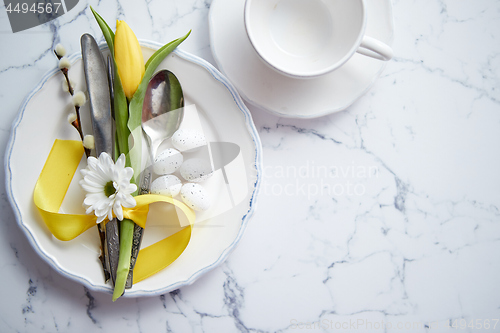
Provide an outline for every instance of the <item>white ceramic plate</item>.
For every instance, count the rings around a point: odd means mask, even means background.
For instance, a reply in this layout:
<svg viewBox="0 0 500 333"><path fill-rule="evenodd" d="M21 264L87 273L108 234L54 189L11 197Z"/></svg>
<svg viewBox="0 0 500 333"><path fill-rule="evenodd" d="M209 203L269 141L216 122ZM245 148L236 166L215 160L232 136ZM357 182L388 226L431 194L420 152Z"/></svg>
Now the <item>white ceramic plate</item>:
<svg viewBox="0 0 500 333"><path fill-rule="evenodd" d="M236 143L240 148L243 172L236 176L247 190L235 207L195 225L190 243L184 253L169 267L149 278L136 284L124 294L126 298L162 294L191 283L204 273L223 262L240 239L247 224L255 209L255 202L261 178L262 150L260 141L249 112L231 83L206 61L177 49L163 61L158 68L167 68L176 74L183 87L186 105L196 105L201 125L209 141L220 141ZM63 275L79 282L94 290L112 292L112 285L104 283L102 268L98 260L99 244L96 228L92 228L72 241L65 242L59 241L50 234L33 203L33 189L55 139L78 139L76 132L67 122L67 114L72 108L68 93L63 92L61 86L63 78L61 73L56 69L45 75L39 84L26 99L14 124L5 159L7 191L19 225L42 258ZM85 86L80 54L69 57L73 64L69 76L75 81L77 90ZM161 45L151 42L141 42L146 60ZM81 200L68 200L73 190L71 186L62 208L81 209ZM156 241L147 235L148 227L143 238L146 243Z"/></svg>
<svg viewBox="0 0 500 333"><path fill-rule="evenodd" d="M385 67L386 63L356 53L347 63L333 72L318 78L305 80L289 78L272 70L261 61L252 47L245 31L244 20L244 6L245 0L214 0L211 5L209 16L209 24L212 53L220 69L231 81L236 87L243 98L252 104L279 116L295 118L315 118L343 110L349 106L368 91ZM368 0L366 6L368 16L366 34L392 46L394 25L393 21L391 0Z"/></svg>

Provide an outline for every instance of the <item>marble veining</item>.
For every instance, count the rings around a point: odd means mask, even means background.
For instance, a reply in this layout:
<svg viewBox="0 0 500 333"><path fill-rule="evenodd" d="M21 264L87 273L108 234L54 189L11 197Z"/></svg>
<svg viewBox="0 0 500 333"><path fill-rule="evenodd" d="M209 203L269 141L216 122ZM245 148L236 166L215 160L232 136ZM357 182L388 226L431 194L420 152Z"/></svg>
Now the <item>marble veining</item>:
<svg viewBox="0 0 500 333"><path fill-rule="evenodd" d="M481 322L485 331L500 331L500 191L500 151L497 144L500 140L500 2L493 0L471 1L437 0L393 0L395 26L394 59L390 61L378 81L363 97L345 111L317 119L301 120L279 118L249 105L264 148L264 176L258 208L241 241L225 263L199 278L194 284L158 297L122 299L112 304L110 295L92 291L63 277L38 257L17 225L4 189L0 195L1 220L0 265L2 270L0 332L321 332L396 332L475 332ZM79 37L84 31L101 36L87 5L93 5L111 24L116 19L125 19L140 38L166 42L192 29L193 33L181 48L215 64L210 51L208 24L210 0L82 1L74 9L50 23L12 35L5 11L0 10L0 38L3 43L0 65L0 98L3 120L0 124L1 154L5 154L10 127L24 98L56 62L51 49L61 41L71 54L80 50Z"/></svg>

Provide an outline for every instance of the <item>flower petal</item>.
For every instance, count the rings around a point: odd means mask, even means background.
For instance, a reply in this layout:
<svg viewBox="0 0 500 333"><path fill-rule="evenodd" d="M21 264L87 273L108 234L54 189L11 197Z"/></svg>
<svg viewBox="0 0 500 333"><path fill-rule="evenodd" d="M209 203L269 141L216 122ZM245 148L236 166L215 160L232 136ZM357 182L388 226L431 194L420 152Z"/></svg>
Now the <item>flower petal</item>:
<svg viewBox="0 0 500 333"><path fill-rule="evenodd" d="M119 157L115 164L116 168L120 170L122 170L125 166L126 158L124 154L122 153Z"/></svg>
<svg viewBox="0 0 500 333"><path fill-rule="evenodd" d="M128 25L123 21L117 21L114 43L115 58L118 72L125 94L128 99L132 98L143 77L145 69L142 51L138 41L135 35Z"/></svg>
<svg viewBox="0 0 500 333"><path fill-rule="evenodd" d="M123 212L122 207L119 203L115 203L115 205L113 207L113 211L118 219L121 221L123 220Z"/></svg>

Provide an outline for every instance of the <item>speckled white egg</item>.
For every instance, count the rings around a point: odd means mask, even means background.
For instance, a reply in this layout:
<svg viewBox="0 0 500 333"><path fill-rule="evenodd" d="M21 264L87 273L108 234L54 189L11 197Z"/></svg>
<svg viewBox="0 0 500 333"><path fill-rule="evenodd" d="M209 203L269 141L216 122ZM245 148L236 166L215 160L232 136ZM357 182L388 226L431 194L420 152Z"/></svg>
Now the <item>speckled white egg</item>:
<svg viewBox="0 0 500 333"><path fill-rule="evenodd" d="M179 194L182 186L181 180L177 176L173 175L166 175L159 177L152 182L151 187L151 193L156 194L166 195L167 196L174 197Z"/></svg>
<svg viewBox="0 0 500 333"><path fill-rule="evenodd" d="M196 130L186 129L181 129L176 131L172 137L172 143L175 148L182 152L188 151L195 151L199 148L207 144L204 134Z"/></svg>
<svg viewBox="0 0 500 333"><path fill-rule="evenodd" d="M213 172L210 164L207 160L199 158L192 158L185 161L182 165L180 169L180 173L182 177L186 180L190 182L200 182L205 180L212 176Z"/></svg>
<svg viewBox="0 0 500 333"><path fill-rule="evenodd" d="M189 207L196 211L204 211L209 209L211 205L211 200L209 196L207 191L200 185L195 183L187 183L182 186L180 193L182 199L185 204Z"/></svg>
<svg viewBox="0 0 500 333"><path fill-rule="evenodd" d="M180 168L183 163L183 157L181 153L177 150L172 148L167 148L160 153L156 158L153 168L155 173L159 175L163 175L170 174L174 172Z"/></svg>

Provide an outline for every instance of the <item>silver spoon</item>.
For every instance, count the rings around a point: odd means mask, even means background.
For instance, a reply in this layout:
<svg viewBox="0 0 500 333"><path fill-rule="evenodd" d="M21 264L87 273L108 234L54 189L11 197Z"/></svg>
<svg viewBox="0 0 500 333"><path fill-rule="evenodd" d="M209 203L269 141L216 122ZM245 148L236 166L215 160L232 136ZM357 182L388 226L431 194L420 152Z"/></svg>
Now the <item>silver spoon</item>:
<svg viewBox="0 0 500 333"><path fill-rule="evenodd" d="M151 79L147 88L144 100L142 115L142 128L147 138L149 145L152 160L154 160L157 150L163 141L171 137L178 129L182 121L184 113L183 109L184 101L182 89L178 80L174 74L167 70L161 70Z"/></svg>
<svg viewBox="0 0 500 333"><path fill-rule="evenodd" d="M153 76L148 85L145 95L142 112L142 128L147 140L151 164L153 163L158 149L162 142L170 138L178 129L182 121L184 113L184 99L182 89L176 76L171 72L167 70L161 70ZM134 231L130 270L125 288L131 288L133 280L133 271L141 243L143 233L143 229L135 224ZM146 194L150 192L152 171L150 167L147 167L142 174L139 190L139 194Z"/></svg>

